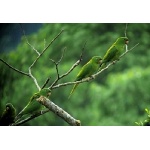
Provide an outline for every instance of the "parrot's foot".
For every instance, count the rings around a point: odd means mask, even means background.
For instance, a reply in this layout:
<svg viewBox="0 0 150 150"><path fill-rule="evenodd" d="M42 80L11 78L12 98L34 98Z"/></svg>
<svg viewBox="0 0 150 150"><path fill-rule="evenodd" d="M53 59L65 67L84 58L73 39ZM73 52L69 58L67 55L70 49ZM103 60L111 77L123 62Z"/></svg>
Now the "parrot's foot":
<svg viewBox="0 0 150 150"><path fill-rule="evenodd" d="M95 76L93 75L89 77L91 78L89 79L95 79Z"/></svg>
<svg viewBox="0 0 150 150"><path fill-rule="evenodd" d="M113 61L112 64L114 65L116 61Z"/></svg>
<svg viewBox="0 0 150 150"><path fill-rule="evenodd" d="M118 60L116 60L112 62L113 66Z"/></svg>
<svg viewBox="0 0 150 150"><path fill-rule="evenodd" d="M44 111L42 109L40 112L41 116L42 115Z"/></svg>

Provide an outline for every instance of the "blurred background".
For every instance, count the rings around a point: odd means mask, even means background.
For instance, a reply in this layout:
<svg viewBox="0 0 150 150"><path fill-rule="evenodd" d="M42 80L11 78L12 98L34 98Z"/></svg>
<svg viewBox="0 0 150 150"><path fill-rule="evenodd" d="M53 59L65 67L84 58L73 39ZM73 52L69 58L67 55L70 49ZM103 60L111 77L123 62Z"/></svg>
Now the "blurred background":
<svg viewBox="0 0 150 150"><path fill-rule="evenodd" d="M56 104L61 107L75 118L81 120L81 124L85 126L134 126L136 121L144 120L146 116L144 109L146 108L150 108L150 65L150 49L149 51L150 43L150 24L142 23L131 24L128 24L127 33L129 40L128 49L132 48L135 44L139 43L139 45L122 58L119 62L112 66L101 74L94 80L87 83L80 84L68 101L69 94L73 86L71 85L52 90L51 100ZM29 24L22 24L27 36L29 43L41 52L46 45L63 29L65 30L61 36L50 46L46 52L33 68L32 72L37 79L40 86L42 86L47 78L51 77L48 86L55 80L57 76L54 64L48 59L50 58L56 61L61 57L62 51L65 46L67 49L63 59L59 66L60 75L69 70L72 65L79 59L85 40L87 42L82 62L73 72L58 82L62 83L70 81L74 81L78 72L81 68L92 56L99 55L103 56L107 50L115 41L119 37L124 35L125 28L126 24L115 23L94 23L58 24ZM33 49L27 44L25 39L22 35L22 31L19 24L0 24L0 48L0 57L13 66L25 72L28 72L28 68L32 63L36 59L37 55ZM31 79L16 72L10 69L0 61L0 116L7 102L11 102L16 108L18 112L22 110L29 100L32 95L37 92L37 88ZM69 125L51 111L22 125L59 126Z"/></svg>

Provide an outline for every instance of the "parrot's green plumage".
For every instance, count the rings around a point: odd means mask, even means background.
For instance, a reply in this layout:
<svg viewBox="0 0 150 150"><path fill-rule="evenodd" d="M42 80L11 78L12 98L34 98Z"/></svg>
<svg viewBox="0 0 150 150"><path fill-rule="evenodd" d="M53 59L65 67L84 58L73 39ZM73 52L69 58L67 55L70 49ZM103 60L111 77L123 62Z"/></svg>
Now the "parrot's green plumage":
<svg viewBox="0 0 150 150"><path fill-rule="evenodd" d="M1 118L0 119L0 125L3 126L8 126L13 123L14 123L15 118L16 114L16 110L12 104L11 103L7 103L6 106L6 107L3 113L2 114Z"/></svg>
<svg viewBox="0 0 150 150"><path fill-rule="evenodd" d="M40 91L36 93L31 97L29 102L28 103L24 108L17 116L17 119L19 116L19 118L26 114L33 114L41 110L43 106L38 102L35 100L41 96L44 96L48 98L50 96L51 92L51 90L47 88L45 88Z"/></svg>
<svg viewBox="0 0 150 150"><path fill-rule="evenodd" d="M102 60L103 59L99 56L93 56L95 57L91 57L93 58L89 60L90 61L86 63L81 69L77 76L75 81L79 81L87 77L89 77L95 73L97 71L98 71L99 66ZM73 87L72 91L70 92L69 99L70 97L76 88L78 84L75 84Z"/></svg>
<svg viewBox="0 0 150 150"><path fill-rule="evenodd" d="M102 65L101 68L101 69L105 67L107 63L112 62L116 60L119 60L119 58L123 52L124 48L125 48L125 44L128 44L128 40L129 41L127 37L119 37L116 41L107 51L103 58L101 65Z"/></svg>

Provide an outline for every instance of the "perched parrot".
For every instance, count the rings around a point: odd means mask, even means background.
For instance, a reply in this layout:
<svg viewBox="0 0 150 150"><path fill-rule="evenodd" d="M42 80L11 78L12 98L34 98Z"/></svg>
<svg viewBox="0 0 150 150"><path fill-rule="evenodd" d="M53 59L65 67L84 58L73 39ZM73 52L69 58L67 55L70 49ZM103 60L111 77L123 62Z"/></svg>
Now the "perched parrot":
<svg viewBox="0 0 150 150"><path fill-rule="evenodd" d="M14 123L15 118L16 114L16 110L12 104L11 103L7 103L6 106L6 107L3 113L2 114L1 118L0 119L0 125L3 126L8 126L13 123Z"/></svg>
<svg viewBox="0 0 150 150"><path fill-rule="evenodd" d="M85 78L89 77L95 73L97 70L98 72L98 69L101 63L102 59L100 56L93 56L95 57L91 57L93 58L89 60L90 61L86 63L81 69L77 76L75 81L79 81ZM75 84L73 87L72 92L71 90L70 94L68 98L70 98L70 97L78 85L79 84Z"/></svg>
<svg viewBox="0 0 150 150"><path fill-rule="evenodd" d="M118 38L114 44L108 49L102 60L101 67L102 70L106 65L107 63L117 60L119 60L119 58L123 52L124 48L125 48L125 44L128 44L129 41L127 37L122 37Z"/></svg>
<svg viewBox="0 0 150 150"><path fill-rule="evenodd" d="M38 102L35 100L41 96L44 96L48 98L50 96L51 92L51 90L47 88L43 88L45 89L42 89L38 92L33 95L30 99L30 100L26 106L24 108L17 116L16 119L17 117L17 119L22 117L24 115L29 114L33 114L41 110L43 106Z"/></svg>

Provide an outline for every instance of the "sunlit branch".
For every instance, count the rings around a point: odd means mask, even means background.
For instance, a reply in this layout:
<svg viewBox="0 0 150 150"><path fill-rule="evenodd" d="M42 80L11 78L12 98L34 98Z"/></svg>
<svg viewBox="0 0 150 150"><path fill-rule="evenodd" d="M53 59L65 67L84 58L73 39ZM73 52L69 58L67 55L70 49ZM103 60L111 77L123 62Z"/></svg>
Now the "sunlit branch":
<svg viewBox="0 0 150 150"><path fill-rule="evenodd" d="M39 91L41 90L41 89L38 83L36 78L32 75L31 71L31 67L29 67L29 74L31 78L32 78L35 84Z"/></svg>
<svg viewBox="0 0 150 150"><path fill-rule="evenodd" d="M80 120L77 120L74 118L69 114L61 108L45 97L43 96L39 96L41 97L36 100L43 105L55 114L61 118L69 124L75 126L80 126L81 124Z"/></svg>

